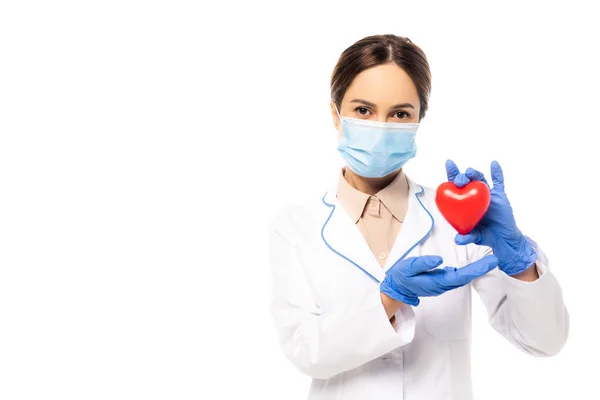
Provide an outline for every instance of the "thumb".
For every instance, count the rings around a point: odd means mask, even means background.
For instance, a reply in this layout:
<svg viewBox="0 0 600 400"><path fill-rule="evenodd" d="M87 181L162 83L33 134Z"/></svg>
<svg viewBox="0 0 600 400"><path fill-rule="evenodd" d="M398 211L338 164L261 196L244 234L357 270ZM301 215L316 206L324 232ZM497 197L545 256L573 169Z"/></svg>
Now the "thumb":
<svg viewBox="0 0 600 400"><path fill-rule="evenodd" d="M488 273L498 265L498 259L493 255L488 255L468 265L461 268L448 268L445 272L446 281L452 286L458 287L467 284L473 280Z"/></svg>
<svg viewBox="0 0 600 400"><path fill-rule="evenodd" d="M476 228L470 232L465 235L457 234L454 239L456 244L461 245L465 245L471 243L476 244L480 244L482 237L482 235L480 231Z"/></svg>
<svg viewBox="0 0 600 400"><path fill-rule="evenodd" d="M408 263L407 267L407 271L409 276L413 276L418 274L423 273L436 267L442 264L443 260L441 256L427 255L411 258L406 260Z"/></svg>
<svg viewBox="0 0 600 400"><path fill-rule="evenodd" d="M470 181L469 177L465 174L464 173L460 173L454 178L453 182L457 187L461 188L467 185Z"/></svg>

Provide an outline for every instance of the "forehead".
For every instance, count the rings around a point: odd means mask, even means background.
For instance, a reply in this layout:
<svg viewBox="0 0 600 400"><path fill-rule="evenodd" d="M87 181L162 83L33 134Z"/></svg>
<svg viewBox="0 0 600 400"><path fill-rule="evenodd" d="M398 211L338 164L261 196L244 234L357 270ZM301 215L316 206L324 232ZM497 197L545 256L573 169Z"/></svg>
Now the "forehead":
<svg viewBox="0 0 600 400"><path fill-rule="evenodd" d="M412 102L416 108L419 103L418 93L415 86L409 75L401 68L395 64L389 63L370 68L359 73L354 79L344 95L343 101L350 101L355 98L359 98L379 104L394 104L400 102Z"/></svg>

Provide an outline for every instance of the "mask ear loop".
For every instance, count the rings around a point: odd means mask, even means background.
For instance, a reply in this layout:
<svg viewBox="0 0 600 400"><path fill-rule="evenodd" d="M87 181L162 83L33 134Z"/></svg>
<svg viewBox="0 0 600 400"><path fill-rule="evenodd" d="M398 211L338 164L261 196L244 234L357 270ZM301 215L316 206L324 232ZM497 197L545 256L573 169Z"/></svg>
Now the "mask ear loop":
<svg viewBox="0 0 600 400"><path fill-rule="evenodd" d="M333 104L334 103L334 107L338 116L340 124L341 124L341 119L342 119L337 107L336 103L335 103L336 102L332 100Z"/></svg>
<svg viewBox="0 0 600 400"><path fill-rule="evenodd" d="M338 116L339 128L341 131L342 127L342 118L335 102L335 101L331 100L334 102L334 107Z"/></svg>

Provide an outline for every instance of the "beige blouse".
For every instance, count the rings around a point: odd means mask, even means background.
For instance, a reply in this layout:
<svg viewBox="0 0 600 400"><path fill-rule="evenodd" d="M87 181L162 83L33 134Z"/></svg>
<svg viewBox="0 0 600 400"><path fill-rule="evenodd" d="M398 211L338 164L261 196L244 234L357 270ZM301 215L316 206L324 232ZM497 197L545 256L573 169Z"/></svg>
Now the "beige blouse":
<svg viewBox="0 0 600 400"><path fill-rule="evenodd" d="M356 224L381 266L383 267L392 248L401 226L408 206L408 195L409 189L406 177L402 170L392 182L373 196L359 191L351 186L344 177L345 169L341 170L338 184L337 197L342 206Z"/></svg>

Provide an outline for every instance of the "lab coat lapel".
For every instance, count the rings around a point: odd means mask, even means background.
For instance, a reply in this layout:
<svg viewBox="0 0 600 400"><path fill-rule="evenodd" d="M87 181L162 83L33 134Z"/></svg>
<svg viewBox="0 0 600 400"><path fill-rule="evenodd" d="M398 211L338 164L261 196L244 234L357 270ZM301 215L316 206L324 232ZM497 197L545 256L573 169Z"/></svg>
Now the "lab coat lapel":
<svg viewBox="0 0 600 400"><path fill-rule="evenodd" d="M336 197L337 191L335 187L331 190L329 190L323 199L324 207L329 207L331 214L328 220L324 225L322 232L322 236L329 249L338 255L342 261L348 263L348 268L359 268L379 281L382 281L385 277L383 270L371 250L359 229L338 201Z"/></svg>
<svg viewBox="0 0 600 400"><path fill-rule="evenodd" d="M421 202L420 200L424 193L423 188L408 179L409 187L408 207L405 217L386 263L384 266L384 272L390 268L401 258L405 258L415 255L412 250L417 248L420 243L430 234L433 227L433 218L429 212Z"/></svg>

